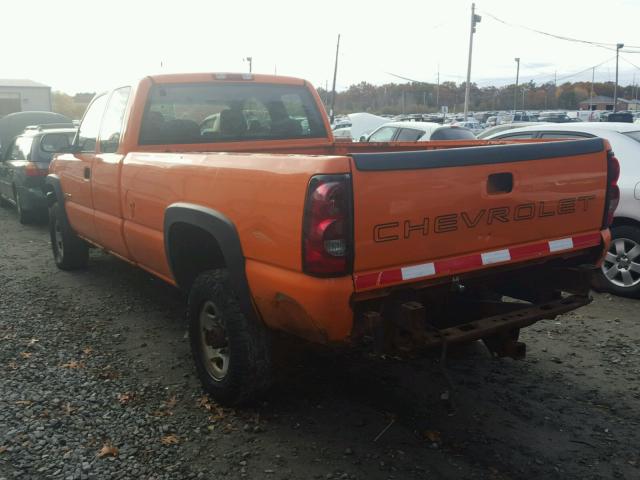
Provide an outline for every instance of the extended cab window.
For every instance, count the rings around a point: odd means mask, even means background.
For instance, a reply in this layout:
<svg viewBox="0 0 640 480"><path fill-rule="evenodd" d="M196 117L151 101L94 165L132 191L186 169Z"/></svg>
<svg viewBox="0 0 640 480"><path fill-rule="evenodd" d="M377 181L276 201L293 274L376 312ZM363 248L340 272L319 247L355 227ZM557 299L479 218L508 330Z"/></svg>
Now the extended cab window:
<svg viewBox="0 0 640 480"><path fill-rule="evenodd" d="M102 122L100 133L100 151L103 153L116 153L118 146L122 129L122 125L131 87L124 87L114 90L111 96Z"/></svg>
<svg viewBox="0 0 640 480"><path fill-rule="evenodd" d="M311 94L305 86L250 83L213 83L209 84L176 84L154 85L150 92L141 126L139 144L144 145L204 143L257 140L271 140L301 138L323 138L327 135L321 115Z"/></svg>
<svg viewBox="0 0 640 480"><path fill-rule="evenodd" d="M96 148L96 142L98 135L102 118L107 100L107 95L102 95L93 101L86 112L79 128L78 137L78 144L81 152L95 152Z"/></svg>

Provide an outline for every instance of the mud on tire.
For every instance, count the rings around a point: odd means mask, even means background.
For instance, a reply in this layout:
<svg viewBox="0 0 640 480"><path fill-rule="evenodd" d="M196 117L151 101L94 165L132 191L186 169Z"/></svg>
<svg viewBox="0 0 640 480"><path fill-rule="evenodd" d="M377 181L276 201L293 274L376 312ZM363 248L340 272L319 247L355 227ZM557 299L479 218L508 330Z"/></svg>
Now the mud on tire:
<svg viewBox="0 0 640 480"><path fill-rule="evenodd" d="M257 318L248 318L242 313L239 302L230 284L226 270L211 270L198 275L189 293L188 308L190 342L197 372L204 389L217 401L226 405L236 405L250 402L256 399L269 388L272 378L271 343L269 331Z"/></svg>

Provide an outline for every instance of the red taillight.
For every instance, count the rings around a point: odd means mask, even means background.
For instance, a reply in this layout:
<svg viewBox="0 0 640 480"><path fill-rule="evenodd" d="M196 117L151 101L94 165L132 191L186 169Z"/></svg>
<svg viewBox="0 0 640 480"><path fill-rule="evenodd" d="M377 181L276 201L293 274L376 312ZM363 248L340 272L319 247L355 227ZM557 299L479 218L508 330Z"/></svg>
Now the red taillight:
<svg viewBox="0 0 640 480"><path fill-rule="evenodd" d="M30 162L25 165L25 175L28 177L36 177L45 176L48 174L48 170L44 169L40 169L36 164Z"/></svg>
<svg viewBox="0 0 640 480"><path fill-rule="evenodd" d="M603 228L609 228L613 221L615 211L618 205L620 197L620 191L617 183L620 173L620 167L619 162L612 151L607 151L607 193L605 205L605 210L603 222Z"/></svg>
<svg viewBox="0 0 640 480"><path fill-rule="evenodd" d="M349 174L342 175L317 175L312 177L309 183L305 205L303 224L303 272L318 276L338 276L350 273L352 264L352 207L351 183Z"/></svg>

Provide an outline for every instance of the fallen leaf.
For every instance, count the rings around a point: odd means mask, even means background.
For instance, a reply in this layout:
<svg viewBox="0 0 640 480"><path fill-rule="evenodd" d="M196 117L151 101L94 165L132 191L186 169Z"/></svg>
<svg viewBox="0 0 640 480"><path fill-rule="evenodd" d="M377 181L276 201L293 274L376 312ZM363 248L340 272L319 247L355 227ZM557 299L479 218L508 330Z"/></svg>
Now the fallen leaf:
<svg viewBox="0 0 640 480"><path fill-rule="evenodd" d="M33 404L33 401L29 400L20 400L15 402L17 406L18 405L29 406Z"/></svg>
<svg viewBox="0 0 640 480"><path fill-rule="evenodd" d="M166 408L171 409L175 407L177 403L177 400L176 395L174 395L166 402L165 406Z"/></svg>
<svg viewBox="0 0 640 480"><path fill-rule="evenodd" d="M179 443L179 438L174 434L170 434L161 438L161 443L165 445L174 445Z"/></svg>
<svg viewBox="0 0 640 480"><path fill-rule="evenodd" d="M66 415L70 415L77 409L70 406L72 405L68 402L67 402L64 407L64 412L65 410Z"/></svg>
<svg viewBox="0 0 640 480"><path fill-rule="evenodd" d="M103 458L107 456L111 456L114 457L118 456L119 452L118 448L114 446L109 443L106 443L101 449L98 453L97 456L99 458Z"/></svg>
<svg viewBox="0 0 640 480"><path fill-rule="evenodd" d="M0 454L4 453L6 451L8 447L6 446L0 446Z"/></svg>
<svg viewBox="0 0 640 480"><path fill-rule="evenodd" d="M424 438L429 441L433 443L440 443L441 441L441 436L440 432L433 430L428 430L424 432Z"/></svg>
<svg viewBox="0 0 640 480"><path fill-rule="evenodd" d="M23 359L29 359L32 355L32 353L28 352L21 352L20 354Z"/></svg>
<svg viewBox="0 0 640 480"><path fill-rule="evenodd" d="M18 367L17 363L15 361L11 361L10 363L9 361L8 367L13 370L17 369Z"/></svg>
<svg viewBox="0 0 640 480"><path fill-rule="evenodd" d="M35 338L31 338L29 342L28 341L28 346L32 346L36 344L36 343L40 341L39 340Z"/></svg>
<svg viewBox="0 0 640 480"><path fill-rule="evenodd" d="M75 360L73 360L61 365L62 368L77 369L85 367L83 362L79 362Z"/></svg>
<svg viewBox="0 0 640 480"><path fill-rule="evenodd" d="M118 400L121 405L125 405L129 403L134 400L135 396L135 393L129 392L123 392L125 393L118 394Z"/></svg>
<svg viewBox="0 0 640 480"><path fill-rule="evenodd" d="M93 351L94 350L90 347L86 347L83 349L83 353L86 355L90 355Z"/></svg>

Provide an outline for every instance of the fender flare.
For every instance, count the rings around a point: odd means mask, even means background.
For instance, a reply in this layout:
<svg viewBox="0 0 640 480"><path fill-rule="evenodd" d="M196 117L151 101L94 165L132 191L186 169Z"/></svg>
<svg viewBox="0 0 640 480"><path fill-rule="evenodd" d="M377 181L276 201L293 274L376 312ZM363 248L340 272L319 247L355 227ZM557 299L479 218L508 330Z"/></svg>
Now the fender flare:
<svg viewBox="0 0 640 480"><path fill-rule="evenodd" d="M64 196L59 176L49 173L45 179L45 184L47 188L46 197L47 206L52 207L57 202L60 206L61 218L60 218L65 228L71 228L70 224L68 220L65 207Z"/></svg>
<svg viewBox="0 0 640 480"><path fill-rule="evenodd" d="M208 233L217 241L225 261L232 286L238 297L242 311L248 318L258 319L257 313L253 305L252 298L245 270L245 261L238 232L230 219L220 212L210 208L183 202L179 202L170 205L165 209L164 224L164 243L166 259L178 286L184 290L185 285L181 285L175 274L176 270L172 258L169 232L175 223L183 223L200 228Z"/></svg>

